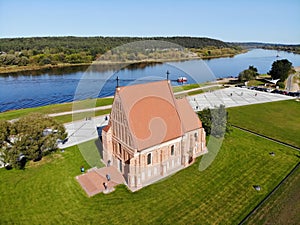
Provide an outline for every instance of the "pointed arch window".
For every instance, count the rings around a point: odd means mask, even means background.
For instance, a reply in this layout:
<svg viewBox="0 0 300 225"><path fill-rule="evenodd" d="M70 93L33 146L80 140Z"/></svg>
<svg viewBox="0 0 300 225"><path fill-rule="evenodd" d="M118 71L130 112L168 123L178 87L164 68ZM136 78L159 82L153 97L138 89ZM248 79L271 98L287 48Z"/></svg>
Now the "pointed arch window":
<svg viewBox="0 0 300 225"><path fill-rule="evenodd" d="M149 153L147 155L147 165L153 164L152 163L152 155L153 154Z"/></svg>
<svg viewBox="0 0 300 225"><path fill-rule="evenodd" d="M171 155L173 156L175 152L175 146L173 144L171 147Z"/></svg>

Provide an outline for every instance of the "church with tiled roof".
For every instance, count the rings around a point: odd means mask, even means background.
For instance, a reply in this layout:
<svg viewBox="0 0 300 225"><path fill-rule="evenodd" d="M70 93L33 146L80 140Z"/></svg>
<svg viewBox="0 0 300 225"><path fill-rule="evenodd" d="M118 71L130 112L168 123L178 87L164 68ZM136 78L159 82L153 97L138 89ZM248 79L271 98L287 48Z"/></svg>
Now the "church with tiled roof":
<svg viewBox="0 0 300 225"><path fill-rule="evenodd" d="M161 81L122 87L117 87L110 117L109 124L102 129L103 152L103 160L107 165L116 167L124 177L127 183L129 189L134 191L159 180L180 170L191 164L195 158L207 152L206 143L206 134L201 122L196 114L185 98L176 99L174 95L169 80Z"/></svg>

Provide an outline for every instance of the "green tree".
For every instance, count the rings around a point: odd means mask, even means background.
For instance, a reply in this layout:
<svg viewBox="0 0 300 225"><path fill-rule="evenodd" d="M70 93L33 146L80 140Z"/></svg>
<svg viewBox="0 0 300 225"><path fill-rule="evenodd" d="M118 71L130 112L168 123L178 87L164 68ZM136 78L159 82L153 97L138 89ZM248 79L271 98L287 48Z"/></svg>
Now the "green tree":
<svg viewBox="0 0 300 225"><path fill-rule="evenodd" d="M238 77L239 81L248 81L254 79L256 79L254 78L258 75L258 71L257 68L256 68L253 66L249 66L249 68L241 72Z"/></svg>
<svg viewBox="0 0 300 225"><path fill-rule="evenodd" d="M0 133L1 131L0 140L0 154L3 162L12 166L16 168L20 168L24 167L27 160L39 160L45 155L57 149L57 141L65 139L67 135L64 126L53 119L45 116L41 114L33 113L21 118L17 121L12 123L5 121L0 121Z"/></svg>
<svg viewBox="0 0 300 225"><path fill-rule="evenodd" d="M286 59L281 59L283 60L278 60L274 62L273 62L271 70L267 73L270 75L271 75L272 79L280 79L281 82L284 82L287 78L292 68L292 63L290 62Z"/></svg>
<svg viewBox="0 0 300 225"><path fill-rule="evenodd" d="M198 111L198 115L201 121L202 121L202 125L205 130L207 135L211 135L218 138L223 137L224 133L229 133L231 130L231 125L228 121L228 113L227 113L224 105L220 105L220 106L213 109L211 109L207 108L199 112Z"/></svg>

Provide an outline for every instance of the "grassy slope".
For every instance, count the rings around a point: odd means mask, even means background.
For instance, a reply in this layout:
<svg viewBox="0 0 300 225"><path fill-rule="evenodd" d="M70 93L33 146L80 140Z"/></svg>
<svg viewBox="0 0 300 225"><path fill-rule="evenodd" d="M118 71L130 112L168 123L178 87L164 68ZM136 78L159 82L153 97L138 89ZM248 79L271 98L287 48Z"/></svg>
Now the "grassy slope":
<svg viewBox="0 0 300 225"><path fill-rule="evenodd" d="M278 190L267 202L263 204L262 208L255 213L252 217L250 217L246 224L272 224L276 225L285 224L298 224L300 220L300 215L299 211L300 207L300 169L298 168L295 172Z"/></svg>
<svg viewBox="0 0 300 225"><path fill-rule="evenodd" d="M295 100L290 100L288 101L282 101L269 103L265 104L251 105L241 107L231 108L228 109L229 114L231 123L256 132L290 144L300 147L300 137L299 139L300 131L300 102L296 102Z"/></svg>
<svg viewBox="0 0 300 225"><path fill-rule="evenodd" d="M233 128L233 133L224 140L221 150L209 168L202 172L198 171L199 159L190 167L165 180L147 187L135 193L131 193L123 186L118 187L116 191L108 195L100 194L88 199L74 177L79 174L81 165L88 166L81 156L77 147L68 148L64 153L59 153L43 159L50 162L40 165L32 164L23 171L0 169L1 217L1 224L9 223L36 224L44 223L61 224L87 224L91 223L104 224L150 224L200 224L210 224L214 223L231 224L236 224L286 175L299 160L296 152L288 148ZM251 187L255 184L260 184L263 191L257 192ZM274 158L269 155L270 148L277 154Z"/></svg>

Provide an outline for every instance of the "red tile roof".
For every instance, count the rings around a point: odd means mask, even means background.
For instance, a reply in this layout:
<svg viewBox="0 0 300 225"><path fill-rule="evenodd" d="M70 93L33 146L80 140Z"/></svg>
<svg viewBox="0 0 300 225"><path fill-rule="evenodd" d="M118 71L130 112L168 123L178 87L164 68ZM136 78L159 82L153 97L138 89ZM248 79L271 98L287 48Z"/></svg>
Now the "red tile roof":
<svg viewBox="0 0 300 225"><path fill-rule="evenodd" d="M158 81L160 82L155 82L130 86L121 87L117 89L116 95L119 95L126 118L129 124L129 128L134 140L136 150L141 150L176 138L182 136L187 131L194 130L202 126L200 121L189 104L186 99L176 100L173 93L172 88L168 81Z"/></svg>

